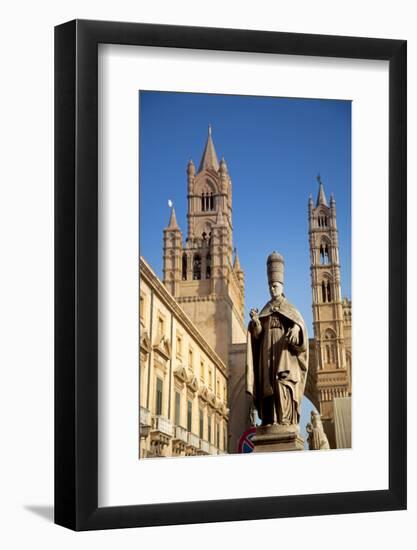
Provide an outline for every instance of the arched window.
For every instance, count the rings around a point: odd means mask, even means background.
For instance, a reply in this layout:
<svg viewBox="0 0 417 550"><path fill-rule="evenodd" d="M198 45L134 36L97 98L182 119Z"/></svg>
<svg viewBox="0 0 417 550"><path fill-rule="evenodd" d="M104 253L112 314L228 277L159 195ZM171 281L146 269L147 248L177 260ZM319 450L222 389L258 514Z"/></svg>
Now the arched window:
<svg viewBox="0 0 417 550"><path fill-rule="evenodd" d="M327 216L324 212L320 212L317 219L318 225L320 227L328 227L328 218Z"/></svg>
<svg viewBox="0 0 417 550"><path fill-rule="evenodd" d="M326 265L330 263L329 246L327 242L322 242L320 245L320 250L319 248L320 256L320 262L322 265Z"/></svg>
<svg viewBox="0 0 417 550"><path fill-rule="evenodd" d="M322 281L322 301L325 302L327 301L327 295L326 286L326 282L324 281Z"/></svg>
<svg viewBox="0 0 417 550"><path fill-rule="evenodd" d="M331 288L330 283L331 282L327 281L327 301L330 302L332 301Z"/></svg>
<svg viewBox="0 0 417 550"><path fill-rule="evenodd" d="M210 181L206 181L201 189L201 211L205 212L209 211L213 211L215 208L215 195L214 191L213 186Z"/></svg>
<svg viewBox="0 0 417 550"><path fill-rule="evenodd" d="M321 286L322 302L327 303L332 301L333 299L333 293L331 283L329 279L328 279L326 275L321 284Z"/></svg>
<svg viewBox="0 0 417 550"><path fill-rule="evenodd" d="M206 279L210 279L211 277L211 255L209 252L206 257Z"/></svg>
<svg viewBox="0 0 417 550"><path fill-rule="evenodd" d="M201 278L201 257L198 253L194 255L193 264L193 279L196 280L200 280Z"/></svg>
<svg viewBox="0 0 417 550"><path fill-rule="evenodd" d="M336 334L330 329L326 329L324 336L325 346L324 351L325 349L324 359L326 364L336 365L337 361L336 337Z"/></svg>
<svg viewBox="0 0 417 550"><path fill-rule="evenodd" d="M182 256L182 280L187 280L187 256L185 252L184 252Z"/></svg>

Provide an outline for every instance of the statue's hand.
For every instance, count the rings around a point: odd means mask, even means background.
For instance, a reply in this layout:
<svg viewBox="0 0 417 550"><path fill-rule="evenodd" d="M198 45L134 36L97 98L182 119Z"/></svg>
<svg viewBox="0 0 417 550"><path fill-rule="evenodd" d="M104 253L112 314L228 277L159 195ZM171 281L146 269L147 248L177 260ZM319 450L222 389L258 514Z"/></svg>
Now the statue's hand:
<svg viewBox="0 0 417 550"><path fill-rule="evenodd" d="M287 332L286 337L288 342L293 345L299 345L299 339L300 327L296 324L294 324Z"/></svg>
<svg viewBox="0 0 417 550"><path fill-rule="evenodd" d="M251 318L254 322L259 322L259 312L257 308L252 308L249 314Z"/></svg>

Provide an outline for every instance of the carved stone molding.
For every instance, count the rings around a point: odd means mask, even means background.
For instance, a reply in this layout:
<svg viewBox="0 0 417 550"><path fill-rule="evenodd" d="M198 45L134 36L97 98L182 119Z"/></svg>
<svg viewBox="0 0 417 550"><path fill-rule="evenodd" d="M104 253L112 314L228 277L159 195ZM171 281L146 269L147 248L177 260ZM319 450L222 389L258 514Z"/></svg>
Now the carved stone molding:
<svg viewBox="0 0 417 550"><path fill-rule="evenodd" d="M198 390L198 382L197 378L194 374L190 373L188 376L187 381L186 383L188 388L194 393L196 393Z"/></svg>
<svg viewBox="0 0 417 550"><path fill-rule="evenodd" d="M187 372L186 368L182 365L178 365L174 370L174 375L180 382L185 383L186 383L188 379Z"/></svg>
<svg viewBox="0 0 417 550"><path fill-rule="evenodd" d="M140 339L140 349L143 353L148 354L150 353L152 347L151 344L148 334L146 330L142 331L141 330Z"/></svg>
<svg viewBox="0 0 417 550"><path fill-rule="evenodd" d="M206 403L208 400L209 395L209 391L207 385L203 384L200 388L199 391L199 397L202 401Z"/></svg>
<svg viewBox="0 0 417 550"><path fill-rule="evenodd" d="M158 343L153 346L153 348L154 352L160 356L166 361L168 361L171 357L171 346L169 340L163 335L160 339Z"/></svg>

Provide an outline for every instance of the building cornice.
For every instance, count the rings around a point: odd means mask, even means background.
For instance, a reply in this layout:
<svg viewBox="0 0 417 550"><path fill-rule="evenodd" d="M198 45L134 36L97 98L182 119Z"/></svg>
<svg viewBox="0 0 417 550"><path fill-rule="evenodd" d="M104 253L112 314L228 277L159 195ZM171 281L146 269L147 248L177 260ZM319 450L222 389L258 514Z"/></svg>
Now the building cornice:
<svg viewBox="0 0 417 550"><path fill-rule="evenodd" d="M187 330L190 335L199 345L207 356L222 373L227 379L227 373L226 366L222 360L206 341L204 337L192 322L188 316L168 291L149 265L141 255L140 260L140 279L143 279L152 289L159 298L169 306L173 314L176 318Z"/></svg>

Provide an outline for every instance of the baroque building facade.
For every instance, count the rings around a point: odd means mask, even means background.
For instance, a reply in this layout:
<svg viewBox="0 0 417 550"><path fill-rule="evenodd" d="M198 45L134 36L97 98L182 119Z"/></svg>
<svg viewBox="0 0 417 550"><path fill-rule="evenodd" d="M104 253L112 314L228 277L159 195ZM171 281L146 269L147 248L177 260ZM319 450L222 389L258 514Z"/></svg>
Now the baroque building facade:
<svg viewBox="0 0 417 550"><path fill-rule="evenodd" d="M140 257L140 304L139 308L140 326L139 429L139 458L196 455L216 455L226 452L228 415L227 402L227 375L226 366L158 278L144 259Z"/></svg>

